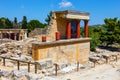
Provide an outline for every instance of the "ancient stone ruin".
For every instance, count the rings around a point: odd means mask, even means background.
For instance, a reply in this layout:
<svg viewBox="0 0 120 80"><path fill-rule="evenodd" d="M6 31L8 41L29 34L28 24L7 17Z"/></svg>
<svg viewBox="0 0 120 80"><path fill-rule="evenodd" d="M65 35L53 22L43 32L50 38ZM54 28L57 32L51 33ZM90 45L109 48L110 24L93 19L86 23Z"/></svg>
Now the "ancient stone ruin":
<svg viewBox="0 0 120 80"><path fill-rule="evenodd" d="M120 52L112 52L107 50L99 49L98 48L96 52L91 52L90 49L90 42L91 38L88 37L88 22L90 18L90 14L87 12L83 12L68 10L64 11L58 11L52 12L50 23L45 29L36 29L29 33L29 37L27 37L27 30L25 29L0 29L0 38L1 42L0 47L0 80L59 80L60 76L62 75L69 74L73 72L78 72L83 70L83 73L90 69L90 73L95 71L95 69L92 70L93 66L95 68L97 65L106 63L107 64L111 64L111 62L116 62L116 65L111 65L116 69L114 73L120 73L119 66L120 66L119 62L120 56ZM84 36L81 36L80 31L81 26L80 25L80 21L83 20L84 22ZM70 79L66 79L64 80L68 80ZM116 76L119 77L119 75ZM85 75L86 76L89 74ZM57 76L59 77L54 77Z"/></svg>
<svg viewBox="0 0 120 80"><path fill-rule="evenodd" d="M81 12L73 11L65 10L67 11L60 11L52 12L52 13L49 30L50 31L43 35L42 36L42 42L37 42L32 44L32 56L36 61L44 59L51 58L53 62L63 62L65 61L69 63L75 63L77 61L81 62L79 63L84 63L88 62L88 59L90 51L90 38L88 38L88 29L89 13L85 12ZM84 22L84 35L86 36L81 36L80 31L80 20L83 20Z"/></svg>
<svg viewBox="0 0 120 80"><path fill-rule="evenodd" d="M27 29L0 29L0 39L6 38L14 40L20 40L28 38L27 37Z"/></svg>

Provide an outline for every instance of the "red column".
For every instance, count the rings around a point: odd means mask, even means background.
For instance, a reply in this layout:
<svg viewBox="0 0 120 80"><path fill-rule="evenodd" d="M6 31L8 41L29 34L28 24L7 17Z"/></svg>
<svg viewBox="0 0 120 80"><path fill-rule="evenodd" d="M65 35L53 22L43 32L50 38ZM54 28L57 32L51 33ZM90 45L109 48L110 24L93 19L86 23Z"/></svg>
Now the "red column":
<svg viewBox="0 0 120 80"><path fill-rule="evenodd" d="M76 37L79 38L80 38L80 21L77 21L76 29L77 29L76 33Z"/></svg>
<svg viewBox="0 0 120 80"><path fill-rule="evenodd" d="M56 40L60 40L60 32L56 32Z"/></svg>
<svg viewBox="0 0 120 80"><path fill-rule="evenodd" d="M16 33L14 33L14 40L16 40L17 36L16 37Z"/></svg>
<svg viewBox="0 0 120 80"><path fill-rule="evenodd" d="M88 20L85 20L84 23L85 27L84 25L84 33L85 37L88 37Z"/></svg>
<svg viewBox="0 0 120 80"><path fill-rule="evenodd" d="M7 34L10 36L7 38L11 39L11 33Z"/></svg>
<svg viewBox="0 0 120 80"><path fill-rule="evenodd" d="M71 22L68 22L67 25L67 30L66 28L67 32L67 39L70 39L71 37Z"/></svg>
<svg viewBox="0 0 120 80"><path fill-rule="evenodd" d="M9 38L9 37L8 33L5 33L5 38Z"/></svg>
<svg viewBox="0 0 120 80"><path fill-rule="evenodd" d="M42 36L42 42L46 42L46 36Z"/></svg>

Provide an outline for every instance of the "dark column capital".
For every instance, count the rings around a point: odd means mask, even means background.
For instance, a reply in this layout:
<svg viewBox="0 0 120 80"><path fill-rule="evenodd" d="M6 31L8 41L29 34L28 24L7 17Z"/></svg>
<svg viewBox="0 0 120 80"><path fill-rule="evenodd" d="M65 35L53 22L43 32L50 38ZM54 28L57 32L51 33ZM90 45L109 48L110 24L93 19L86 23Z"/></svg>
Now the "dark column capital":
<svg viewBox="0 0 120 80"><path fill-rule="evenodd" d="M11 33L8 33L9 37L7 38L11 39Z"/></svg>
<svg viewBox="0 0 120 80"><path fill-rule="evenodd" d="M80 20L78 20L76 26L76 30L77 28L76 33L76 37L79 38L80 38Z"/></svg>
<svg viewBox="0 0 120 80"><path fill-rule="evenodd" d="M18 39L17 38L16 34L17 35L18 34L14 33L14 40Z"/></svg>
<svg viewBox="0 0 120 80"><path fill-rule="evenodd" d="M88 20L84 20L84 33L85 37L88 37Z"/></svg>

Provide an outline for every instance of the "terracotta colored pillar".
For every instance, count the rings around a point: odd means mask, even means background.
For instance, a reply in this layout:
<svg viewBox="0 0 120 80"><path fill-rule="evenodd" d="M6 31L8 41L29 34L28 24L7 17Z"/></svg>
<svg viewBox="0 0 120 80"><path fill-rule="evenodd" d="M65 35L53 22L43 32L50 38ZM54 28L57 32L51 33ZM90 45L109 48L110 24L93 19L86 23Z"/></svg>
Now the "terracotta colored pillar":
<svg viewBox="0 0 120 80"><path fill-rule="evenodd" d="M76 33L76 37L79 38L80 38L80 21L77 21L77 23L76 28L77 26L76 30L77 29Z"/></svg>
<svg viewBox="0 0 120 80"><path fill-rule="evenodd" d="M6 35L6 33L3 33L3 38L7 38Z"/></svg>
<svg viewBox="0 0 120 80"><path fill-rule="evenodd" d="M10 36L7 38L11 39L11 33L7 34Z"/></svg>
<svg viewBox="0 0 120 80"><path fill-rule="evenodd" d="M85 37L88 37L88 20L85 20L84 23L84 33Z"/></svg>
<svg viewBox="0 0 120 80"><path fill-rule="evenodd" d="M3 38L8 38L8 34L7 33L3 34L6 36Z"/></svg>
<svg viewBox="0 0 120 80"><path fill-rule="evenodd" d="M3 37L3 33L1 33L1 40Z"/></svg>
<svg viewBox="0 0 120 80"><path fill-rule="evenodd" d="M16 33L14 33L14 40L18 39L17 38Z"/></svg>
<svg viewBox="0 0 120 80"><path fill-rule="evenodd" d="M0 39L2 39L1 32L0 34Z"/></svg>
<svg viewBox="0 0 120 80"><path fill-rule="evenodd" d="M1 37L3 40L3 33L1 33Z"/></svg>
<svg viewBox="0 0 120 80"><path fill-rule="evenodd" d="M60 40L60 32L56 32L56 40Z"/></svg>
<svg viewBox="0 0 120 80"><path fill-rule="evenodd" d="M67 24L67 29L66 27L67 31L67 39L70 39L71 37L71 23L70 20Z"/></svg>
<svg viewBox="0 0 120 80"><path fill-rule="evenodd" d="M46 42L46 36L42 36L42 42Z"/></svg>

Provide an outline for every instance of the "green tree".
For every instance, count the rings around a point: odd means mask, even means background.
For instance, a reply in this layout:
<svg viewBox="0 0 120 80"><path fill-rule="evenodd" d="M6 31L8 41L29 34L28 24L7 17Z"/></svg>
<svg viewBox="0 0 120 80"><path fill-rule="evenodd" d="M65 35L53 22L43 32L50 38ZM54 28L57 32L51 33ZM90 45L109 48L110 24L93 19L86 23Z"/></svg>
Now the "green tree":
<svg viewBox="0 0 120 80"><path fill-rule="evenodd" d="M52 14L52 11L50 11L49 14L48 14L46 19L45 20L47 23L49 25Z"/></svg>
<svg viewBox="0 0 120 80"><path fill-rule="evenodd" d="M90 49L91 51L95 51L97 46L99 46L101 42L100 39L102 28L100 27L96 27L90 26L89 29L89 37L91 38L90 45Z"/></svg>
<svg viewBox="0 0 120 80"><path fill-rule="evenodd" d="M44 28L45 26L45 24L43 24L37 20L30 20L30 22L28 22L27 26L28 32L29 32L35 29L36 28Z"/></svg>
<svg viewBox="0 0 120 80"><path fill-rule="evenodd" d="M2 17L1 19L0 17L0 27L1 29L5 29L6 27L6 23L5 25L6 18Z"/></svg>
<svg viewBox="0 0 120 80"><path fill-rule="evenodd" d="M96 50L96 46L97 48L101 43L100 38L102 30L102 28L101 28L99 24L99 26L97 25L93 26L89 26L89 37L91 38L90 45L90 49L91 51L95 51ZM81 35L84 36L84 27L81 27Z"/></svg>
<svg viewBox="0 0 120 80"><path fill-rule="evenodd" d="M107 18L103 21L106 23L102 26L104 31L102 31L100 41L101 39L102 43L105 43L106 45L107 46L111 44L118 43L120 43L120 20L119 20L116 18Z"/></svg>
<svg viewBox="0 0 120 80"><path fill-rule="evenodd" d="M17 18L15 16L14 21L14 23L18 24L17 23Z"/></svg>
<svg viewBox="0 0 120 80"><path fill-rule="evenodd" d="M16 16L14 19L13 26L15 29L18 28L18 24Z"/></svg>
<svg viewBox="0 0 120 80"><path fill-rule="evenodd" d="M22 25L22 29L27 29L27 17L25 16L23 16Z"/></svg>
<svg viewBox="0 0 120 80"><path fill-rule="evenodd" d="M5 22L6 26L6 29L12 29L13 27L12 21L11 21L7 18Z"/></svg>
<svg viewBox="0 0 120 80"><path fill-rule="evenodd" d="M3 29L8 29L13 28L12 25L12 21L11 21L7 18L4 17L0 18L0 28Z"/></svg>

